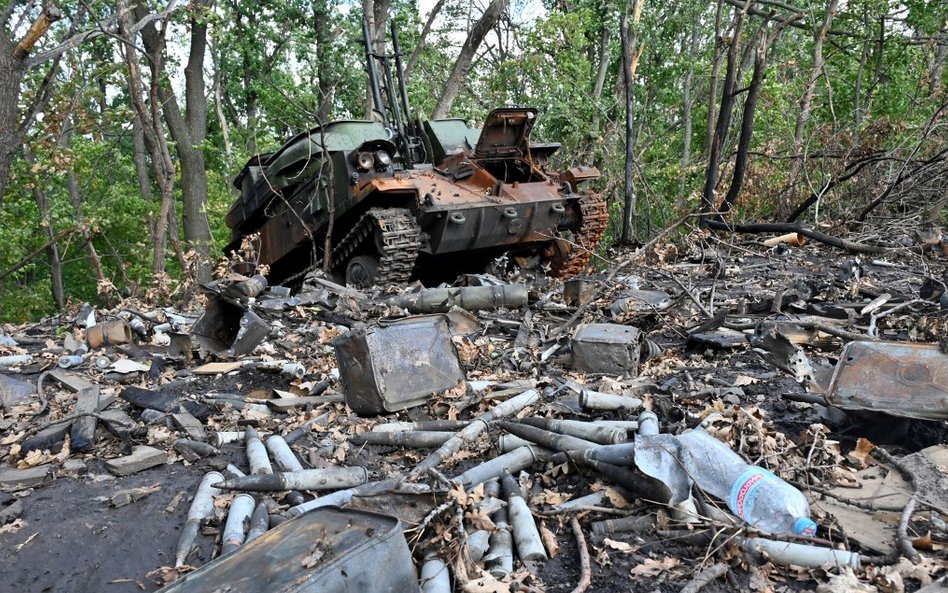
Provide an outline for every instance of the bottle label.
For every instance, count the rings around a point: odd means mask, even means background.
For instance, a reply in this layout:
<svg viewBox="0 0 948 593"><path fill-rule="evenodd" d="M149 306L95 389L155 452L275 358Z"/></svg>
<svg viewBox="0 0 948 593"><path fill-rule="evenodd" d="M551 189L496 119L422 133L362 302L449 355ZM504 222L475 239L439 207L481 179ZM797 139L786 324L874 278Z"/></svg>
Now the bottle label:
<svg viewBox="0 0 948 593"><path fill-rule="evenodd" d="M732 487L730 496L729 505L734 513L743 520L747 521L747 516L752 515L756 499L759 494L761 485L770 479L777 479L775 475L765 469L757 467L751 467L743 472Z"/></svg>

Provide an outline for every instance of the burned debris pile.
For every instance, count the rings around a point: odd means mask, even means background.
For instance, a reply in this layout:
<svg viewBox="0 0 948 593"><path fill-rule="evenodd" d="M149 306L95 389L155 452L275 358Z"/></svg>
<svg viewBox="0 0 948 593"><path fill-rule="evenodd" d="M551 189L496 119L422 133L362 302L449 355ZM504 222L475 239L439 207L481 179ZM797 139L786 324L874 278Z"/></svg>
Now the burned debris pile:
<svg viewBox="0 0 948 593"><path fill-rule="evenodd" d="M4 327L0 342L0 490L0 579L34 591L64 582L73 590L111 582L109 590L234 591L421 591L428 592L728 590L913 591L936 586L945 569L948 511L948 308L944 259L905 251L856 259L814 244L730 244L688 236L680 242L616 255L600 272L566 281L531 275L466 275L452 287L355 290L312 272L295 294L258 276L227 275L204 289L204 302L195 311L147 308L130 302L113 311L82 310L27 327ZM67 516L124 537L143 531L133 555L104 554L93 534L80 541L66 530ZM46 569L41 551L61 558ZM75 509L61 509L62 500L82 500Z"/></svg>

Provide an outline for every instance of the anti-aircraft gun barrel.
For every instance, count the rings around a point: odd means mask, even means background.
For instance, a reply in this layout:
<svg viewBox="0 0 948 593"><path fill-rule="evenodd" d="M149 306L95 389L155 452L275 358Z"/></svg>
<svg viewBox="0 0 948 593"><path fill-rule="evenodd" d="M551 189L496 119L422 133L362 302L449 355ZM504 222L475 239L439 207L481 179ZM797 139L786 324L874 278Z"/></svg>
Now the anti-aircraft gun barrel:
<svg viewBox="0 0 948 593"><path fill-rule="evenodd" d="M374 105L374 110L380 114L383 124L387 126L388 123L384 105L382 101L378 75L372 49L372 39L369 28L368 21L363 18L363 29L365 52L366 67Z"/></svg>
<svg viewBox="0 0 948 593"><path fill-rule="evenodd" d="M393 19L390 24L391 35L395 60L396 71L402 107L409 136L420 136L421 131L416 124L412 117L407 90L406 72L405 72L397 34L396 24Z"/></svg>

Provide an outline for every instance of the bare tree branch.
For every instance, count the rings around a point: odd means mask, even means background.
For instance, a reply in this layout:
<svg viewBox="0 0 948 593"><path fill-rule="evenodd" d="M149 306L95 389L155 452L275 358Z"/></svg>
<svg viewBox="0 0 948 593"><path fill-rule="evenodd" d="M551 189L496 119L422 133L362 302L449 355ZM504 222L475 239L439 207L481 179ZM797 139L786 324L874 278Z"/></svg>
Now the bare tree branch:
<svg viewBox="0 0 948 593"><path fill-rule="evenodd" d="M118 19L122 14L116 13L109 18L101 22L94 28L71 36L58 46L37 54L25 60L25 64L28 69L33 68L70 50L79 47L82 43L101 36L119 36ZM177 0L171 0L163 11L149 14L144 17L130 27L129 32L132 36L139 32L148 24L157 20L165 19L178 8Z"/></svg>

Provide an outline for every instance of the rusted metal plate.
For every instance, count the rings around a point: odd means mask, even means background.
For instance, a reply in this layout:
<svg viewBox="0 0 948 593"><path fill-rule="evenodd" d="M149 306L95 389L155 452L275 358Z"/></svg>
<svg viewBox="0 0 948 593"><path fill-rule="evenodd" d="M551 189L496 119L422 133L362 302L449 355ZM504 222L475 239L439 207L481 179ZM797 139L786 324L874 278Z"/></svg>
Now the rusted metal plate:
<svg viewBox="0 0 948 593"><path fill-rule="evenodd" d="M371 415L399 410L423 404L434 395L464 384L464 376L444 316L431 316L405 319L385 326L355 330L336 338L333 343L345 392L346 403L360 415Z"/></svg>
<svg viewBox="0 0 948 593"><path fill-rule="evenodd" d="M508 156L514 154L524 154L531 130L536 120L537 110L532 108L500 108L492 111L488 116L484 124L475 149L475 154L479 157L487 157Z"/></svg>
<svg viewBox="0 0 948 593"><path fill-rule="evenodd" d="M412 593L420 591L414 570L411 555L399 521L395 517L358 510L344 510L334 507L324 507L313 510L283 524L235 551L189 574L162 590L166 593L207 593L213 591L229 591L245 593L370 593L389 591Z"/></svg>
<svg viewBox="0 0 948 593"><path fill-rule="evenodd" d="M876 411L904 417L934 420L948 420L948 356L940 351L937 345L928 344L856 341L845 347L835 370L826 396L829 403L844 409Z"/></svg>

